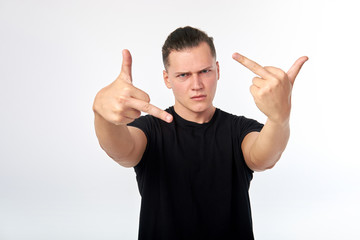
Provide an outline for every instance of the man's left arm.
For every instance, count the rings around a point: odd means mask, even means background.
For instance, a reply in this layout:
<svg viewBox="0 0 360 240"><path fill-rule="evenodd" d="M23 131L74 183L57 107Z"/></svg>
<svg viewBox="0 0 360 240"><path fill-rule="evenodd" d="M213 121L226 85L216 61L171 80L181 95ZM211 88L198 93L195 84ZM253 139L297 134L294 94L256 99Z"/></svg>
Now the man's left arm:
<svg viewBox="0 0 360 240"><path fill-rule="evenodd" d="M267 116L267 120L263 128L260 132L252 132L246 135L241 146L245 160L249 168L255 171L262 171L273 167L280 158L287 144L290 133L289 123L291 107L291 95L294 82L302 66L309 59L306 57L301 57L296 61L287 73L278 68L272 67L263 67L255 62L235 52L233 58L259 76L253 78L252 84L250 88L251 93L258 108Z"/></svg>

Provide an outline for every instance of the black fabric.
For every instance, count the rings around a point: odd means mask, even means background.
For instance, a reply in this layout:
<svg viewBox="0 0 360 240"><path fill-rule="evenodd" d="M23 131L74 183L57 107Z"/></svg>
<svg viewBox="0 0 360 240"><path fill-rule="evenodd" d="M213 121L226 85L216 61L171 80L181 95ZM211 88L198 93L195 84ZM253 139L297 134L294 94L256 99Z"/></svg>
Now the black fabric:
<svg viewBox="0 0 360 240"><path fill-rule="evenodd" d="M216 110L210 122L202 124L187 121L175 113L174 108L170 107L167 111L174 116L174 121L170 124L149 115L140 117L129 125L139 128L144 132L147 138L147 146L143 156L138 165L134 167L136 174L139 190L142 198L141 203L139 234L139 240L184 239L188 240L195 239L238 239L253 239L252 220L248 191L253 172L249 169L245 163L241 149L241 143L246 134L253 131L260 131L263 125L254 120L229 114L219 109Z"/></svg>

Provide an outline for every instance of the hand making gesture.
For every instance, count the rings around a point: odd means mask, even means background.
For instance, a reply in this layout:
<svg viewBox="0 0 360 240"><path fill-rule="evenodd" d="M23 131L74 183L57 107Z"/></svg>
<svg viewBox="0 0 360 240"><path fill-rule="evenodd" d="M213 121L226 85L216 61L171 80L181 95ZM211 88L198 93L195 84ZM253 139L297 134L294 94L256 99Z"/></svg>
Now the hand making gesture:
<svg viewBox="0 0 360 240"><path fill-rule="evenodd" d="M99 91L95 99L93 109L106 120L116 125L124 125L133 121L141 115L142 111L168 122L172 122L172 115L161 109L150 104L150 99L147 93L133 86L131 73L132 59L130 52L127 50L123 50L122 55L123 55L123 59L121 71L119 75L115 81L106 87Z"/></svg>
<svg viewBox="0 0 360 240"><path fill-rule="evenodd" d="M282 123L289 120L291 107L291 95L294 82L302 66L308 59L308 58L304 56L299 58L292 66L287 73L278 68L272 67L263 67L255 62L237 53L233 53L233 59L234 59L259 76L260 77L254 77L250 89L252 95L257 106L268 118L270 120L276 123Z"/></svg>

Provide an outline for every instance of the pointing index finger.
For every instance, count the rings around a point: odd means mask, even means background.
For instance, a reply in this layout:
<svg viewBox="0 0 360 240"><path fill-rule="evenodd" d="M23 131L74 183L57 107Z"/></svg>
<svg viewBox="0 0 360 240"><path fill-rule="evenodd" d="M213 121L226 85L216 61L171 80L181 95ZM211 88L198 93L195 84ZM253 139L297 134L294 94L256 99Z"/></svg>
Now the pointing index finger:
<svg viewBox="0 0 360 240"><path fill-rule="evenodd" d="M147 113L164 121L169 123L172 122L173 118L173 116L169 113L149 103L149 102L134 98L133 98L128 102L128 106L137 110Z"/></svg>
<svg viewBox="0 0 360 240"><path fill-rule="evenodd" d="M163 120L164 121L169 123L172 122L173 118L172 115L165 111L149 103L145 103L145 105L142 105L141 110L142 111L147 113L153 116Z"/></svg>
<svg viewBox="0 0 360 240"><path fill-rule="evenodd" d="M265 79L271 77L272 77L271 73L269 72L263 67L254 61L253 61L238 53L234 53L232 56L234 60L235 60L240 63L244 66L250 70L254 73Z"/></svg>

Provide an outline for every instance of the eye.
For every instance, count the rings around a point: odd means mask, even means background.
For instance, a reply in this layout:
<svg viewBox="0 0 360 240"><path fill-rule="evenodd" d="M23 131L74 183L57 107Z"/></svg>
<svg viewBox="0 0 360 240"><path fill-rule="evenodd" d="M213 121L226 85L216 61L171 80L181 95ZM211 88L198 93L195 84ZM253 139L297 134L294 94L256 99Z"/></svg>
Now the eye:
<svg viewBox="0 0 360 240"><path fill-rule="evenodd" d="M202 73L206 73L210 72L210 69L205 69L200 72Z"/></svg>
<svg viewBox="0 0 360 240"><path fill-rule="evenodd" d="M187 73L183 73L176 76L180 78L184 78L189 75Z"/></svg>

